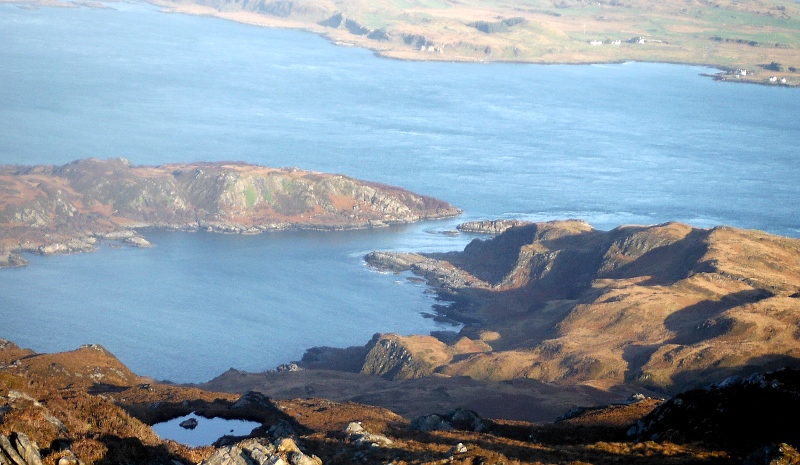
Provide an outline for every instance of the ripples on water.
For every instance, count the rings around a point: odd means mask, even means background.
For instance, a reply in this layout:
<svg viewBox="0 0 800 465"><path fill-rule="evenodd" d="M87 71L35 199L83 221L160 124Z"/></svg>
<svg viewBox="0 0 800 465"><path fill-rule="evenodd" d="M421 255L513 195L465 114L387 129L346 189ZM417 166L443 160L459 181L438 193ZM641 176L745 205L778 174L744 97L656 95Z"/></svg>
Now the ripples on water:
<svg viewBox="0 0 800 465"><path fill-rule="evenodd" d="M597 66L550 66L495 64L416 63L378 59L366 50L334 47L316 35L258 28L213 19L162 13L145 4L114 3L106 10L81 8L24 10L12 5L0 5L0 164L62 164L81 157L125 157L138 164L209 160L241 160L271 166L295 166L393 184L450 201L466 211L461 219L375 231L324 233L280 233L249 237L147 232L156 247L148 250L102 248L93 255L34 258L29 268L0 272L0 335L39 351L68 350L84 343L102 343L138 373L178 381L204 381L230 367L259 371L299 357L307 346L364 344L375 331L422 332L445 328L421 317L433 302L420 286L366 270L360 256L374 249L415 250L461 249L471 238L425 233L431 229L445 230L464 220L506 217L540 220L583 218L602 230L626 223L657 223L674 219L705 227L721 223L799 237L800 90L715 82L698 74L713 71L697 67L632 63Z"/></svg>

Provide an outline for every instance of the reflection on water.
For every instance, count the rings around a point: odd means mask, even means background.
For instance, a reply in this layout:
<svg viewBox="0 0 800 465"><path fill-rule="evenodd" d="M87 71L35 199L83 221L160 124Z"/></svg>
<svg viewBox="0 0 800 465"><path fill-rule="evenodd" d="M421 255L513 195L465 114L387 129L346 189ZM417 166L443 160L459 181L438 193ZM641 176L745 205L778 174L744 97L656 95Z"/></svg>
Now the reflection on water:
<svg viewBox="0 0 800 465"><path fill-rule="evenodd" d="M238 436L244 436L250 434L253 429L260 427L260 423L242 420L228 420L220 418L204 418L193 413L166 422L158 423L152 426L153 430L163 439L169 439L193 447L209 445L225 435ZM190 419L197 420L197 425L194 429L184 428L179 424Z"/></svg>

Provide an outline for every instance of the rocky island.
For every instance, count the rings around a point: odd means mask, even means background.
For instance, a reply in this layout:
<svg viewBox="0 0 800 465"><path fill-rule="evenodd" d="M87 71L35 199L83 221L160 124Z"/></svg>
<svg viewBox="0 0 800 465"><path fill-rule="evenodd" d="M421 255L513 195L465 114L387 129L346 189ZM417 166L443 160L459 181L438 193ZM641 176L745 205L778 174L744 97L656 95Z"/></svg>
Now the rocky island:
<svg viewBox="0 0 800 465"><path fill-rule="evenodd" d="M61 166L0 166L0 267L19 266L26 263L19 253L57 254L92 251L100 240L116 240L135 246L148 246L149 242L138 232L141 228L152 227L191 231L201 230L226 233L255 234L270 230L293 229L320 229L325 230L367 228L456 216L461 211L442 201L395 187L353 179L346 176L319 173L290 168L278 169L236 162L174 164L158 166L134 166L124 159L83 159Z"/></svg>

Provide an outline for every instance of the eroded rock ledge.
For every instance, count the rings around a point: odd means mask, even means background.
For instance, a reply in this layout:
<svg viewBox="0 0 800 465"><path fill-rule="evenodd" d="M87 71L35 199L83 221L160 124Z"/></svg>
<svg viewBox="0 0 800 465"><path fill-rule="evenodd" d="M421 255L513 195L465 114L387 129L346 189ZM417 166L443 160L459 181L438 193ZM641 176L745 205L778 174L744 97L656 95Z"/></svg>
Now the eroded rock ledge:
<svg viewBox="0 0 800 465"><path fill-rule="evenodd" d="M141 228L155 227L189 231L202 230L226 233L255 234L270 230L295 229L329 230L367 228L456 216L461 211L446 202L395 187L353 179L346 176L304 171L294 168L278 169L236 162L174 164L158 166L134 166L124 159L83 159L61 166L0 166L0 267L21 266L27 262L17 254L22 251L43 254L57 254L93 251L100 240L120 241L133 246L148 247L150 243L136 231Z"/></svg>

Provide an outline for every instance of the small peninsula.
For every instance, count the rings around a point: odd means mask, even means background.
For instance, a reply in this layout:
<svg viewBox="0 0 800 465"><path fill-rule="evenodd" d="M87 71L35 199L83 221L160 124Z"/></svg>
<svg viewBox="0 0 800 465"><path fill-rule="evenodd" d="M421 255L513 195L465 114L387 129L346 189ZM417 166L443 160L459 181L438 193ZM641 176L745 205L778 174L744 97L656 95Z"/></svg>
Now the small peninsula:
<svg viewBox="0 0 800 465"><path fill-rule="evenodd" d="M192 163L151 166L134 166L124 159L82 159L60 166L0 166L0 267L19 266L27 263L18 253L29 252L46 255L93 251L100 240L120 241L129 245L145 247L151 245L137 230L150 227L189 231L203 231L242 234L255 234L271 230L304 229L332 230L368 228L457 216L461 211L446 202L395 187L353 179L346 176L305 171L294 168L271 168L238 162Z"/></svg>

